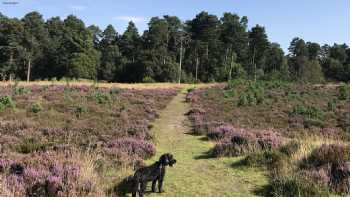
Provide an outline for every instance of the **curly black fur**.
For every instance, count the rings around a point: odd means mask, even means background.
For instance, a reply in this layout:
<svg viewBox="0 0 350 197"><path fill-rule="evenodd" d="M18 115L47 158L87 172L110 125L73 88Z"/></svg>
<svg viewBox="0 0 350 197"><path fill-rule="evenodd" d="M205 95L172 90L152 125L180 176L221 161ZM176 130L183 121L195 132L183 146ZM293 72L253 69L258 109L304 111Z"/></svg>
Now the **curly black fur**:
<svg viewBox="0 0 350 197"><path fill-rule="evenodd" d="M174 159L173 155L169 153L162 155L159 160L152 165L150 166L141 168L136 171L133 178L134 180L132 191L132 197L136 197L136 193L139 192L139 196L142 197L145 191L147 186L147 182L153 181L152 182L152 192L156 192L156 186L158 181L158 187L159 193L163 192L163 181L165 176L166 170L166 166L171 166L171 167L176 163L176 159Z"/></svg>

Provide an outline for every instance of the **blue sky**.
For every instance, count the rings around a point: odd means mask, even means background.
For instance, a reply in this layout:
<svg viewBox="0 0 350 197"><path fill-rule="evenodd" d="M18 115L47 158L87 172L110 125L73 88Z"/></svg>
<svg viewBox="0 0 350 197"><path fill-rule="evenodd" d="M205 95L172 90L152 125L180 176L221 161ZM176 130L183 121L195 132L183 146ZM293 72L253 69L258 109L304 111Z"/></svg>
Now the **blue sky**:
<svg viewBox="0 0 350 197"><path fill-rule="evenodd" d="M265 26L271 41L280 43L286 51L292 38L297 37L301 37L308 41L323 43L333 44L333 42L350 44L350 0L178 0L174 1L166 0L59 0L0 0L0 12L10 17L21 17L31 11L39 11L46 19L55 16L60 16L63 18L70 14L76 15L84 21L87 25L96 24L103 29L106 25L111 24L116 28L119 33L123 32L129 20L133 19L141 33L147 26L147 22L151 16L175 15L184 20L191 19L198 13L203 10L216 15L221 16L223 12L231 12L236 13L242 16L248 16L250 27L256 24L260 24ZM19 4L4 4L9 1L17 1Z"/></svg>

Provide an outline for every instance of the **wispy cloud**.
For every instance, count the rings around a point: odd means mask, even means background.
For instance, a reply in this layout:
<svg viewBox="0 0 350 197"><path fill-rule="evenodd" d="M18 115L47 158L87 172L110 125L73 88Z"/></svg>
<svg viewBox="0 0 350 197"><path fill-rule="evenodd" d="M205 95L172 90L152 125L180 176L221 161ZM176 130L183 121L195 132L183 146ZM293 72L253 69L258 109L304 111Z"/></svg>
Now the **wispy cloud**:
<svg viewBox="0 0 350 197"><path fill-rule="evenodd" d="M143 17L129 16L116 16L118 17L113 17L114 20L124 21L126 22L133 21L135 23L139 23L147 21L145 20L147 19Z"/></svg>
<svg viewBox="0 0 350 197"><path fill-rule="evenodd" d="M87 7L82 5L72 5L68 7L71 7L69 8L75 11L83 11L87 9Z"/></svg>

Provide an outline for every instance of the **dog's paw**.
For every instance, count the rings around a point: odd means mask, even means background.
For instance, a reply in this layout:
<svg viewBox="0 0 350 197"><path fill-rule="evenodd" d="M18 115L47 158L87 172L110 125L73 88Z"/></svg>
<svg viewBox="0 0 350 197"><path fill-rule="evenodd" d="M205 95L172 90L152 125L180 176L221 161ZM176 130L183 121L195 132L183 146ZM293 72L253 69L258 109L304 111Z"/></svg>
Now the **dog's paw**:
<svg viewBox="0 0 350 197"><path fill-rule="evenodd" d="M160 190L159 193L164 193L165 191L164 190Z"/></svg>

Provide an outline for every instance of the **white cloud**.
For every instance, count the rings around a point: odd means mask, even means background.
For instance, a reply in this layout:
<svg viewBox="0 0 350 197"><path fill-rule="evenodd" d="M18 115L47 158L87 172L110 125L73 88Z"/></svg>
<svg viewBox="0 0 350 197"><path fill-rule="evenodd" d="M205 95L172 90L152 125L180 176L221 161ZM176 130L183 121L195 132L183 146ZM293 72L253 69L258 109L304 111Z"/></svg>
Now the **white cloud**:
<svg viewBox="0 0 350 197"><path fill-rule="evenodd" d="M126 22L133 21L134 23L138 23L145 22L146 20L146 19L142 17L128 16L116 16L118 17L113 17L114 20L124 21Z"/></svg>
<svg viewBox="0 0 350 197"><path fill-rule="evenodd" d="M87 9L87 7L82 5L73 5L69 7L71 8L70 9L74 10L75 11L83 11Z"/></svg>

